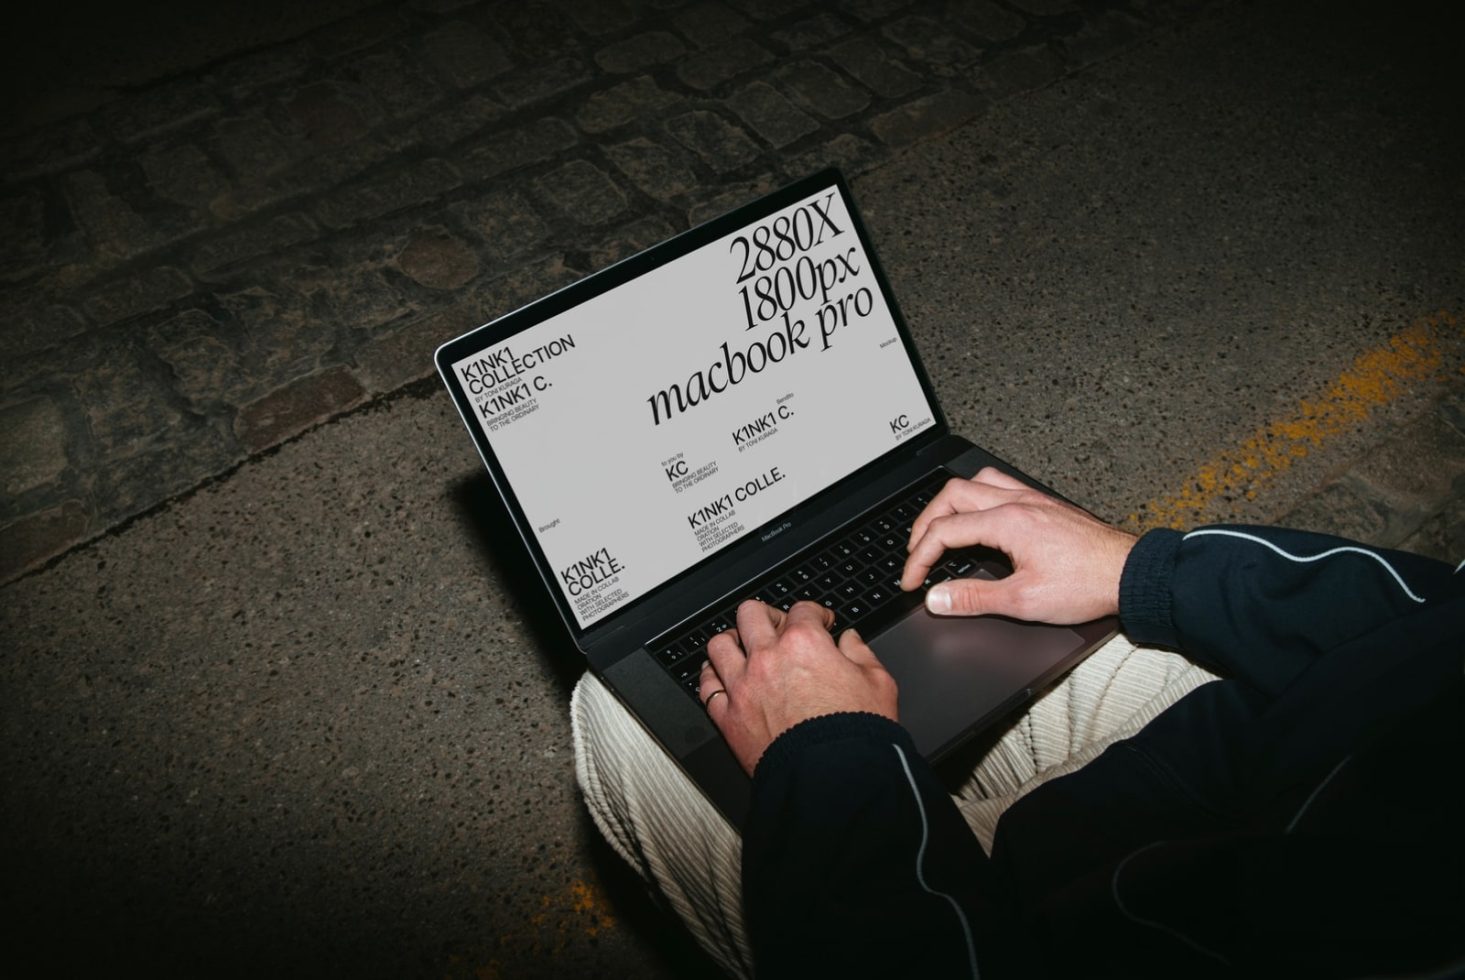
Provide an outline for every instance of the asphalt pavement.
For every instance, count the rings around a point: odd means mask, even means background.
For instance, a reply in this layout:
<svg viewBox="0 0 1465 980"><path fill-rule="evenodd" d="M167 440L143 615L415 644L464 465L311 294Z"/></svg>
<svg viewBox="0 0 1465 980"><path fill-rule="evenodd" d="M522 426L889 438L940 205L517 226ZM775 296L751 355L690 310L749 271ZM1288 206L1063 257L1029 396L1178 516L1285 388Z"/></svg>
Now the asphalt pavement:
<svg viewBox="0 0 1465 980"><path fill-rule="evenodd" d="M497 5L388 5L248 51L256 84L306 87L313 138L365 140L377 168L316 189L245 181L194 134L249 108L244 94L217 101L221 76L243 86L242 56L208 62L21 132L11 148L82 125L111 132L112 149L49 175L9 165L7 214L41 236L5 253L6 302L69 322L60 337L34 316L6 320L6 576L0 596L0 840L11 963L23 975L145 969L161 975L699 976L712 969L597 838L574 789L566 701L582 666L545 604L448 398L428 372L432 348L459 329L842 153L867 224L954 428L1123 526L1283 521L1457 560L1465 556L1465 217L1458 74L1439 25L1412 10L1328 4L850 3L749 3L568 5L558 61L581 65L538 103L552 28ZM448 110L351 137L368 117L339 110L344 82L302 81L290 66L352 25L382 66L422 38L470 81L437 76L428 105L472 106L496 138L405 131ZM223 176L200 204L144 209L142 184L107 169L127 159L191 161L190 144ZM111 127L134 99L165 93L180 127L130 141ZM717 24L769 56L756 73L712 80ZM602 220L574 217L604 180L622 203ZM216 108L186 118L187 94L208 89ZM474 80L469 68L498 48L505 66ZM454 61L446 54L463 35L491 42ZM153 214L203 230L147 231Z"/></svg>

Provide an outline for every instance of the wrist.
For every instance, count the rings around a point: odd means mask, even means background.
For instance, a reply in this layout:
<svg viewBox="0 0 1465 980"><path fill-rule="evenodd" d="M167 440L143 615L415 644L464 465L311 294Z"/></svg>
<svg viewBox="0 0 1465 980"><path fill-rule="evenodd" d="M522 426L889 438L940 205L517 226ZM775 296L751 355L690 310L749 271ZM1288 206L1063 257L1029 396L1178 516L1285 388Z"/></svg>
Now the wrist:
<svg viewBox="0 0 1465 980"><path fill-rule="evenodd" d="M1104 602L1108 615L1116 615L1120 612L1122 599L1122 581L1129 558L1138 540L1138 536L1127 532L1113 530L1110 537L1104 579L1106 586Z"/></svg>
<svg viewBox="0 0 1465 980"><path fill-rule="evenodd" d="M1137 642L1174 646L1176 639L1171 614L1170 579L1177 551L1183 535L1178 531L1167 529L1154 529L1144 533L1131 547L1121 575L1119 612L1127 634Z"/></svg>

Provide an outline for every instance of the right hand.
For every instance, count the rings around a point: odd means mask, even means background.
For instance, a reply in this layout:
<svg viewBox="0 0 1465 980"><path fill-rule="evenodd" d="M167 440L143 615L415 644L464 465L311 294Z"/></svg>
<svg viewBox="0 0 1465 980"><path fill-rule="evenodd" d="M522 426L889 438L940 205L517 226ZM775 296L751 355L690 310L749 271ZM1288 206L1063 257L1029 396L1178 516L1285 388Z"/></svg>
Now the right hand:
<svg viewBox="0 0 1465 980"><path fill-rule="evenodd" d="M917 588L945 551L976 545L994 548L1009 556L1014 572L1001 580L955 579L932 587L926 595L927 610L938 615L998 614L1024 620L1061 624L1080 623L1119 612L1119 578L1136 537L1105 524L1080 509L1042 493L993 468L982 469L971 480L951 479L914 521L901 586L908 591Z"/></svg>

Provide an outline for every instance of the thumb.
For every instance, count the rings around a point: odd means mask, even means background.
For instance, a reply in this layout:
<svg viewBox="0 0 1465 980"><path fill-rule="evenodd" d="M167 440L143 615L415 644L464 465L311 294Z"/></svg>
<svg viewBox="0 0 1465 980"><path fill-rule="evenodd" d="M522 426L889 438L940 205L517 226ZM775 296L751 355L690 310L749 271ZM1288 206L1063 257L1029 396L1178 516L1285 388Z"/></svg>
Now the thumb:
<svg viewBox="0 0 1465 980"><path fill-rule="evenodd" d="M871 649L855 629L851 628L845 630L840 636L837 643L838 649L847 659L856 664L863 667L881 666L880 662Z"/></svg>
<svg viewBox="0 0 1465 980"><path fill-rule="evenodd" d="M928 590L925 601L927 610L935 615L949 615L970 616L987 614L1014 615L1013 576L996 581L973 578L954 579L934 586Z"/></svg>

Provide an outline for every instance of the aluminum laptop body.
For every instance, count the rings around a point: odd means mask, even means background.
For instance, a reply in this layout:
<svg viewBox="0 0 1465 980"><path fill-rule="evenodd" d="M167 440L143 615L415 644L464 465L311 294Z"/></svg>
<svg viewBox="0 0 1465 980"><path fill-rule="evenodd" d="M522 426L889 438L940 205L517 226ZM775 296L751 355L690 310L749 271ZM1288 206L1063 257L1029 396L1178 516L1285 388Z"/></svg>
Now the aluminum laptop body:
<svg viewBox="0 0 1465 980"><path fill-rule="evenodd" d="M1042 486L950 430L841 175L821 172L664 242L446 343L436 353L436 365L572 641L598 675L736 827L746 812L750 784L695 697L695 680L669 669L669 651L690 648L682 634L769 582L776 584L858 542L849 535L914 487L996 466L1035 486ZM914 594L895 596L857 625L898 683L900 719L933 762L1025 701L1115 633L1112 618L1068 629L992 618L933 618ZM979 553L966 574L1001 577L1008 570L1001 554Z"/></svg>

